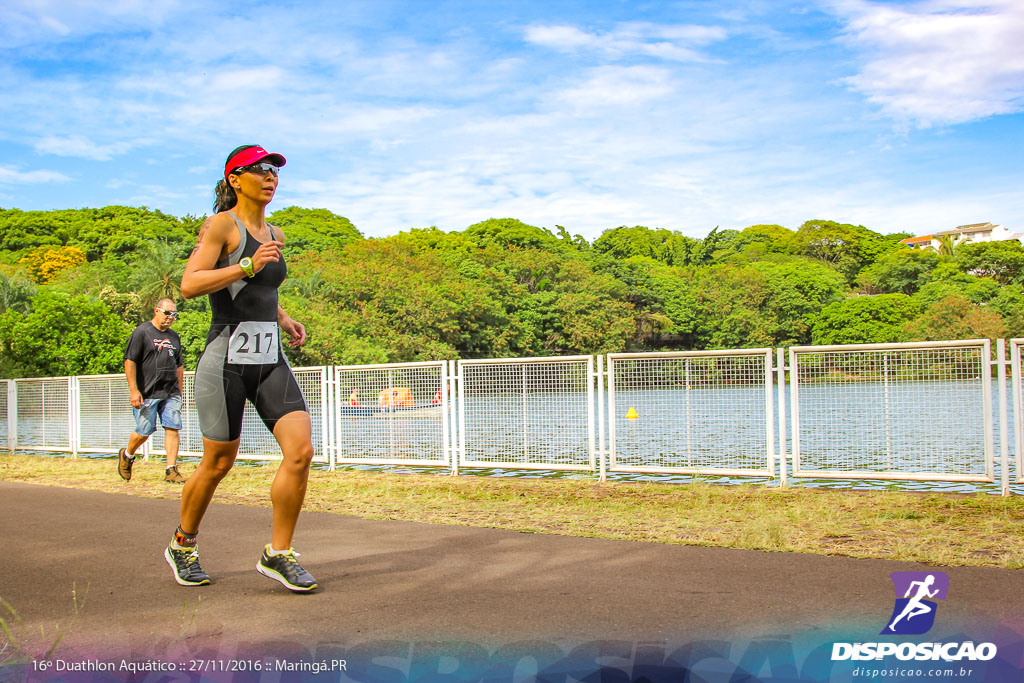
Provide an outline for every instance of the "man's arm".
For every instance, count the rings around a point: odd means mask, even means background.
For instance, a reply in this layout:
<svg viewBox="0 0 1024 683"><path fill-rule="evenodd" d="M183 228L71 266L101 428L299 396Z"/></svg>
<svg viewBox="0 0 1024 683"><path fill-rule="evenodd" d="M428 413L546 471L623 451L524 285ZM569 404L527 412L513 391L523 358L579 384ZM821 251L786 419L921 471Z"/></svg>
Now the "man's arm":
<svg viewBox="0 0 1024 683"><path fill-rule="evenodd" d="M137 366L135 362L129 359L125 359L124 363L126 379L129 387L130 399L130 404L136 408L141 408L143 398L137 386Z"/></svg>
<svg viewBox="0 0 1024 683"><path fill-rule="evenodd" d="M183 366L177 366L177 378L179 390L183 397L185 393L184 382L184 370Z"/></svg>

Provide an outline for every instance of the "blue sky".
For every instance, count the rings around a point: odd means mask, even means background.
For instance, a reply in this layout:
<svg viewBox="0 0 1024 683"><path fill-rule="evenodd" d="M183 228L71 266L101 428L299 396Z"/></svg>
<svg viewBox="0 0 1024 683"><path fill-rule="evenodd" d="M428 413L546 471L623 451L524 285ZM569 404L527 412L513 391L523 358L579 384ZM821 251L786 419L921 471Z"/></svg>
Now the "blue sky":
<svg viewBox="0 0 1024 683"><path fill-rule="evenodd" d="M738 229L761 222L794 228L814 217L859 224L884 233L904 231L921 234L987 220L1024 233L1024 2L1018 0L890 2L848 0L534 1L372 1L255 3L7 0L0 7L0 207L26 210L124 205L147 206L176 215L208 213L226 154L238 144L257 143L288 158L272 210L292 205L329 209L348 218L368 236L385 236L417 226L457 230L490 217L511 217L553 229L556 224L591 239L618 225L647 225L702 238L713 226Z"/></svg>

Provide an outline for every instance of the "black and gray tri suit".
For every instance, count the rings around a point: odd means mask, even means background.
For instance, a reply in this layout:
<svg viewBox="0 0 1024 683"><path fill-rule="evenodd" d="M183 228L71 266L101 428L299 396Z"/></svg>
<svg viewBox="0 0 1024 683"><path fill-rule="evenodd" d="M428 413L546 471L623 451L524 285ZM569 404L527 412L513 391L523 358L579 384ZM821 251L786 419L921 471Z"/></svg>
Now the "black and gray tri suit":
<svg viewBox="0 0 1024 683"><path fill-rule="evenodd" d="M246 399L252 402L267 428L272 432L278 420L289 412L309 410L283 351L278 326L278 288L286 278L287 269L283 259L268 264L251 278L245 278L209 295L212 317L206 345L195 374L195 396L201 431L207 439L223 442L239 439L241 433L243 412ZM240 236L239 247L216 264L218 268L236 265L245 256L251 257L262 243L250 235L239 219L229 212L236 222ZM274 228L270 226L272 237L277 238Z"/></svg>

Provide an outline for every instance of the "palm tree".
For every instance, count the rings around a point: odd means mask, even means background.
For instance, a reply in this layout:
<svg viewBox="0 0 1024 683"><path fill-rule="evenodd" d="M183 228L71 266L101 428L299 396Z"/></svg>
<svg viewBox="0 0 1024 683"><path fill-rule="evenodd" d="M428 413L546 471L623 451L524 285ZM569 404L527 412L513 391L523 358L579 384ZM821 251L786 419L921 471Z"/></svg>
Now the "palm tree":
<svg viewBox="0 0 1024 683"><path fill-rule="evenodd" d="M144 310L152 307L162 298L167 297L178 301L181 297L180 285L186 262L178 257L173 245L166 242L156 240L147 242L137 257L136 267L129 281L131 288L140 297Z"/></svg>
<svg viewBox="0 0 1024 683"><path fill-rule="evenodd" d="M955 256L955 252L959 244L959 242L951 235L944 235L939 238L938 254L941 256L947 256L951 257Z"/></svg>
<svg viewBox="0 0 1024 683"><path fill-rule="evenodd" d="M0 272L0 312L11 309L26 313L31 309L31 299L35 296L36 290L34 283L20 272L10 275Z"/></svg>

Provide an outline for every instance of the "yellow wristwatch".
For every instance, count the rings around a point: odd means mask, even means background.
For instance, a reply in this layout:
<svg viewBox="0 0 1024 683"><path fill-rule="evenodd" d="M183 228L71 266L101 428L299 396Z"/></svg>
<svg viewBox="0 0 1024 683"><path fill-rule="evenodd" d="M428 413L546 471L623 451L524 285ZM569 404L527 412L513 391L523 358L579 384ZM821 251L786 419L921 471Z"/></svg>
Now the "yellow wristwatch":
<svg viewBox="0 0 1024 683"><path fill-rule="evenodd" d="M255 274L254 266L251 257L243 257L238 263L241 269L247 278L252 278Z"/></svg>

